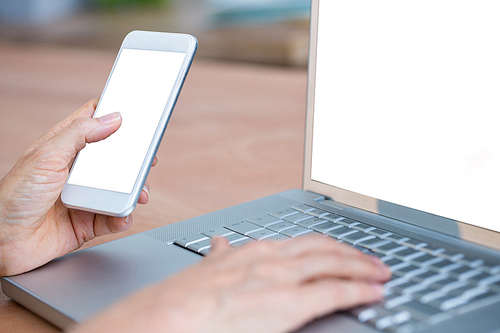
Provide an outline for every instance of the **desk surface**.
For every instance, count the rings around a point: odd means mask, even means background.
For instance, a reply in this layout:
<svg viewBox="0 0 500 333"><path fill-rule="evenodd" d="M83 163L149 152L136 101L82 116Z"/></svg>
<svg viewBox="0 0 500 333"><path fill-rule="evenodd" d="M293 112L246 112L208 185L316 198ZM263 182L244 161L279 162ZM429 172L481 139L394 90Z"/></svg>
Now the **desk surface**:
<svg viewBox="0 0 500 333"><path fill-rule="evenodd" d="M151 199L148 205L135 209L133 226L125 233L103 237L89 242L87 247L182 220L288 189L301 187L306 90L306 71L291 69L211 62L195 60L159 150L159 164L150 172ZM106 52L24 47L0 45L0 178L5 175L25 149L45 131L90 99L100 95L114 60L115 54ZM0 332L56 332L57 328L8 299L0 290Z"/></svg>

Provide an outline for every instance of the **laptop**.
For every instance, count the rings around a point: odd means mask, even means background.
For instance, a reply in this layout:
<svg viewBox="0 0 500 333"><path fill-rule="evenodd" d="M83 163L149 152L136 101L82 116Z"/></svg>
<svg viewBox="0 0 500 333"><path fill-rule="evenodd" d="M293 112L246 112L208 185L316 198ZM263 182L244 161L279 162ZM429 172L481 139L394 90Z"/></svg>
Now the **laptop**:
<svg viewBox="0 0 500 333"><path fill-rule="evenodd" d="M61 328L84 320L132 292L199 261L210 251L210 238L216 235L225 235L233 247L264 239L287 240L309 234L320 233L379 257L392 269L393 277L385 286L385 301L321 318L303 328L302 332L500 332L500 222L497 202L500 185L500 140L495 115L500 109L500 19L500 3L493 1L312 0L307 113L303 188L291 190L69 254L31 272L1 279L3 291L14 300Z"/></svg>

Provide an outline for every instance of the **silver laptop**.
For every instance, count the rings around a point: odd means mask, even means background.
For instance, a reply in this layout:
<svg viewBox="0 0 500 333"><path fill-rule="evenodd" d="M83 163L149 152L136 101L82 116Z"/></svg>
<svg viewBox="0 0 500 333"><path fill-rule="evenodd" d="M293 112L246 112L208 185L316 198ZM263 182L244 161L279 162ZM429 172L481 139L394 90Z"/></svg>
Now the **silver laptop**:
<svg viewBox="0 0 500 333"><path fill-rule="evenodd" d="M500 104L500 5L499 1L449 0L416 1L400 0L312 0L312 8L304 176L303 188L288 191L73 253L26 274L2 279L2 288L8 296L59 327L82 321L126 295L198 261L210 250L210 238L220 234L226 236L233 247L264 239L288 240L311 233L322 233L356 247L362 251L382 258L392 269L393 277L385 286L386 297L383 302L322 318L302 329L308 332L500 332L500 221L497 201L500 197L500 132L497 127Z"/></svg>

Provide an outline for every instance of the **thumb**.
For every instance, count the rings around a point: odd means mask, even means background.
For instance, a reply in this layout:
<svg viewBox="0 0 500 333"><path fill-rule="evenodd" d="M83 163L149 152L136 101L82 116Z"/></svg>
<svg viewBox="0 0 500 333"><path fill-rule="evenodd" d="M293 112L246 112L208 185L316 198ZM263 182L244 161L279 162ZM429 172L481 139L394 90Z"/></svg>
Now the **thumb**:
<svg viewBox="0 0 500 333"><path fill-rule="evenodd" d="M85 118L81 117L75 119L68 125L60 131L49 140L47 142L55 150L60 152L61 156L69 163L76 155L81 150L89 143L97 142L103 140L116 132L121 125L122 119L119 112L115 112L98 118Z"/></svg>
<svg viewBox="0 0 500 333"><path fill-rule="evenodd" d="M212 248L211 246L210 255L212 255L212 256L217 254L226 252L227 250L231 249L227 240L225 237L217 237L211 240L211 242Z"/></svg>

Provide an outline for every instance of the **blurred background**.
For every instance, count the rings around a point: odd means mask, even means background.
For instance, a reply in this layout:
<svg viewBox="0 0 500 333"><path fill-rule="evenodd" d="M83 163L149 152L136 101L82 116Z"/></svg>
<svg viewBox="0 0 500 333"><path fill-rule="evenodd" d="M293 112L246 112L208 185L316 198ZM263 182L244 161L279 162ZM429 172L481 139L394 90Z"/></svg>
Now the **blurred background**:
<svg viewBox="0 0 500 333"><path fill-rule="evenodd" d="M134 29L190 33L198 38L200 45L197 57L220 60L268 64L282 66L305 67L307 63L310 0L0 0L0 44L36 44L72 48L99 49L117 51L125 35Z"/></svg>

